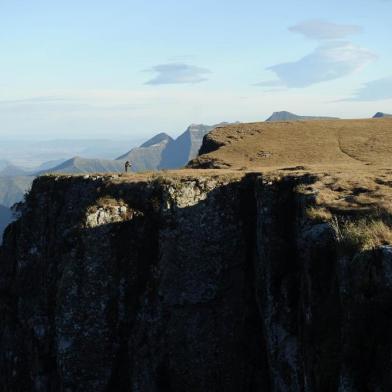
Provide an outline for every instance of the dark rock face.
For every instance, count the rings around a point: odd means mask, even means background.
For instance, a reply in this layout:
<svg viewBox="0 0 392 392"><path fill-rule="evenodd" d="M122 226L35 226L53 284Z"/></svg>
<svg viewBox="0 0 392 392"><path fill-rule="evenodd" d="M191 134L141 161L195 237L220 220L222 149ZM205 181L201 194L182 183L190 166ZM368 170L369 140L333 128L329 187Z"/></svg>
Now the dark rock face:
<svg viewBox="0 0 392 392"><path fill-rule="evenodd" d="M128 183L118 177L43 177L36 180L18 219L7 229L4 244L0 251L0 391L163 391L391 391L391 358L392 250L387 247L349 257L337 251L333 234L327 224L310 223L303 212L309 200L293 191L299 179L287 178L271 181L249 176L239 179L205 176Z"/></svg>

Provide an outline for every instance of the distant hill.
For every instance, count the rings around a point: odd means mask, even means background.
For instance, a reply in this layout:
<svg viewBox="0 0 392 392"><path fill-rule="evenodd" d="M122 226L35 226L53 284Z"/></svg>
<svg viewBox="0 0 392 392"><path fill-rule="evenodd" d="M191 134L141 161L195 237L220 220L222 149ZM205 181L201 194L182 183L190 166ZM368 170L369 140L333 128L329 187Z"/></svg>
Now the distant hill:
<svg viewBox="0 0 392 392"><path fill-rule="evenodd" d="M37 172L41 172L47 170L52 169L60 165L66 161L68 159L57 159L55 160L51 160L43 163L36 167L33 172L35 173Z"/></svg>
<svg viewBox="0 0 392 392"><path fill-rule="evenodd" d="M197 156L203 141L203 137L217 126L227 125L229 123L223 123L216 125L191 124L184 133L174 140L167 133L162 133L158 134L144 143L139 147L134 148L127 153L117 158L117 160L122 162L129 160L132 164L132 170L137 171L164 169L172 169L184 167L189 161Z"/></svg>
<svg viewBox="0 0 392 392"><path fill-rule="evenodd" d="M213 129L216 127L212 126L200 124L191 124L186 130L186 131L175 140L163 151L162 160L159 166L160 169L171 169L183 167L191 159L196 157L201 146L204 136Z"/></svg>
<svg viewBox="0 0 392 392"><path fill-rule="evenodd" d="M0 170L1 170L8 166L9 165L11 165L9 164L11 163L6 160L0 159Z"/></svg>
<svg viewBox="0 0 392 392"><path fill-rule="evenodd" d="M392 117L392 114L388 114L380 112L378 112L372 117L375 118L388 118Z"/></svg>
<svg viewBox="0 0 392 392"><path fill-rule="evenodd" d="M359 167L369 168L373 166L392 167L392 118L387 118L382 121L373 119L300 122L294 122L289 125L283 122L267 122L233 125L216 129L208 134L204 139L200 155L189 163L188 167L199 168L223 168L248 169L300 167L307 166L320 167L324 165L343 166L352 168Z"/></svg>
<svg viewBox="0 0 392 392"><path fill-rule="evenodd" d="M36 173L40 175L47 173L71 173L69 174L78 173L100 173L115 172L119 172L123 171L123 162L118 161L114 160L94 159L90 159L78 157L74 157L53 168Z"/></svg>
<svg viewBox="0 0 392 392"><path fill-rule="evenodd" d="M10 207L17 202L21 201L25 193L30 187L34 177L30 176L17 176L13 177L9 176L0 177L0 205Z"/></svg>
<svg viewBox="0 0 392 392"><path fill-rule="evenodd" d="M29 174L27 171L15 165L10 164L0 170L0 176L25 176Z"/></svg>
<svg viewBox="0 0 392 392"><path fill-rule="evenodd" d="M285 111L281 111L279 112L275 112L265 121L268 122L289 121L303 121L324 120L337 120L338 118L334 117L330 117L308 116L302 116L298 115Z"/></svg>
<svg viewBox="0 0 392 392"><path fill-rule="evenodd" d="M3 232L5 228L12 220L12 214L10 208L12 206L16 203L22 201L25 193L30 187L34 177L28 176L17 176L15 177L8 176L4 177L0 177L0 245L2 238Z"/></svg>
<svg viewBox="0 0 392 392"><path fill-rule="evenodd" d="M162 157L162 161L158 169L172 169L184 167L189 161L197 157L205 135L206 135L214 129L223 126L230 125L226 121L218 124L213 125L193 124L188 127L185 132L178 137L173 143L171 143L163 153Z"/></svg>
<svg viewBox="0 0 392 392"><path fill-rule="evenodd" d="M134 148L125 154L117 158L118 161L130 161L132 164L132 170L136 171L155 170L158 168L162 160L163 151L167 149L169 145L173 143L173 139L165 133L160 133L155 136L144 143L139 147Z"/></svg>
<svg viewBox="0 0 392 392"><path fill-rule="evenodd" d="M0 205L0 246L2 242L3 233L5 229L11 222L13 217L12 218L12 213L10 209L10 208Z"/></svg>

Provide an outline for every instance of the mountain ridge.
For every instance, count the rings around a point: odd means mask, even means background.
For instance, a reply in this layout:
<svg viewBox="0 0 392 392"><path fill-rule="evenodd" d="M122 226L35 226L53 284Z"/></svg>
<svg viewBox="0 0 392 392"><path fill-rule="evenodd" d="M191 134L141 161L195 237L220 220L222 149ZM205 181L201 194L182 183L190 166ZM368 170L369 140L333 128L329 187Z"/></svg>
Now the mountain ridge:
<svg viewBox="0 0 392 392"><path fill-rule="evenodd" d="M110 172L122 172L124 167L123 168L123 163L115 160L110 160L89 158L85 158L77 156L68 160L53 168L49 169L36 173L37 176L42 175L48 173L96 173L101 172L105 173Z"/></svg>
<svg viewBox="0 0 392 392"><path fill-rule="evenodd" d="M215 125L195 124L190 124L184 132L174 139L166 133L162 132L154 136L139 146L132 149L126 153L115 159L123 161L127 160L131 162L133 171L140 171L166 169L175 169L183 167L192 159L196 157L202 144L203 138L205 135L217 126L227 125L229 123L220 123Z"/></svg>
<svg viewBox="0 0 392 392"><path fill-rule="evenodd" d="M389 114L381 112L377 112L373 117L374 118L391 118L392 116L392 114Z"/></svg>
<svg viewBox="0 0 392 392"><path fill-rule="evenodd" d="M135 171L139 171L156 170L161 162L162 156L163 151L167 148L167 146L173 142L173 139L166 133L163 132L156 135L149 139L138 147L132 149L126 153L115 159L118 161L127 161L131 162L132 166L131 170Z"/></svg>
<svg viewBox="0 0 392 392"><path fill-rule="evenodd" d="M297 115L293 113L286 111L278 111L280 112L275 112L265 121L268 122L291 121L305 121L326 120L337 120L340 119L336 117L314 116L305 116Z"/></svg>

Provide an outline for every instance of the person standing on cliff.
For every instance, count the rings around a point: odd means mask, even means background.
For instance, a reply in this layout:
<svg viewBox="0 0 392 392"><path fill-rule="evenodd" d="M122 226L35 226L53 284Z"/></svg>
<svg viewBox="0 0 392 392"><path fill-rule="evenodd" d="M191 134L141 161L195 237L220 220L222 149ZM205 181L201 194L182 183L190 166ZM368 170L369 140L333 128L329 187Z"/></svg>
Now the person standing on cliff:
<svg viewBox="0 0 392 392"><path fill-rule="evenodd" d="M125 172L128 172L128 168L129 170L132 166L130 162L128 161L126 161L125 164Z"/></svg>

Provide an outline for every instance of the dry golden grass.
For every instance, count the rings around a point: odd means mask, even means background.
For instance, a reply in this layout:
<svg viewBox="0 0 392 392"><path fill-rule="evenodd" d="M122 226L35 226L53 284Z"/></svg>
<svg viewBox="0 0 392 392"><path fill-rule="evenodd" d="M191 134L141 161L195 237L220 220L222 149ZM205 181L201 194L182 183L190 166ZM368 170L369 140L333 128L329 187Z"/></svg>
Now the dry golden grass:
<svg viewBox="0 0 392 392"><path fill-rule="evenodd" d="M196 178L217 178L221 181L239 179L248 173L260 173L274 181L278 178L290 176L295 177L301 185L297 187L296 192L305 195L310 195L310 201L306 213L309 220L320 222L337 222L339 226L334 227L340 243L358 250L371 248L384 244L392 244L392 152L392 119L352 120L238 124L217 129L208 135L210 145L215 143L217 149L194 160L190 168L182 170L169 171L104 175L98 175L113 183L157 181L167 182L192 180ZM198 167L216 167L217 169L202 170Z"/></svg>
<svg viewBox="0 0 392 392"><path fill-rule="evenodd" d="M388 245L392 244L392 227L381 219L361 219L357 221L340 221L336 218L331 221L331 224L334 230L338 244L345 252L355 253L359 251L370 250L374 249L382 245Z"/></svg>
<svg viewBox="0 0 392 392"><path fill-rule="evenodd" d="M311 206L306 209L306 214L307 218L313 221L318 222L327 222L331 220L333 216L331 212L326 208L322 207L317 207Z"/></svg>
<svg viewBox="0 0 392 392"><path fill-rule="evenodd" d="M295 191L306 196L312 196L312 204L306 210L307 218L315 222L328 222L334 230L339 249L348 254L353 254L359 251L374 249L382 245L392 245L392 171L385 169L362 170L357 168L356 170L331 170L327 172L311 172L311 180L298 186Z"/></svg>
<svg viewBox="0 0 392 392"><path fill-rule="evenodd" d="M353 214L358 215L392 215L392 170L385 169L355 168L347 168L345 169L330 169L327 171L310 171L310 182L297 188L297 191L304 194L312 194L315 198L315 206L321 208L326 209L334 214L347 215Z"/></svg>
<svg viewBox="0 0 392 392"><path fill-rule="evenodd" d="M209 167L216 167L242 169L263 168L271 167L278 168L301 166L339 165L344 166L383 165L392 165L392 119L371 119L365 120L310 121L290 122L239 124L218 128L208 135L209 141L220 148L196 159L192 163L192 167L208 167L208 162L214 163Z"/></svg>

